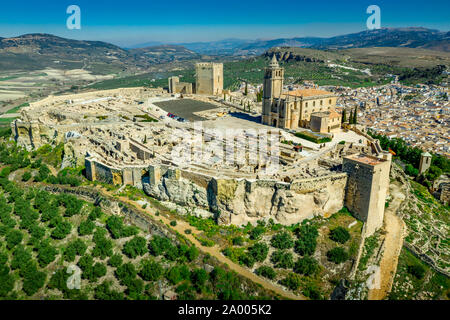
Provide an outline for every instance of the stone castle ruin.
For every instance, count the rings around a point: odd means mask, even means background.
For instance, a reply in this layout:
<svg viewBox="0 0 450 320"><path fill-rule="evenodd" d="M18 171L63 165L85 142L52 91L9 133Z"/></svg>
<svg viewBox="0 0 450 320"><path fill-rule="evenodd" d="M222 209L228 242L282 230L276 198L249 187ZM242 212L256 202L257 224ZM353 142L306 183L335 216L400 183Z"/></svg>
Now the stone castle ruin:
<svg viewBox="0 0 450 320"><path fill-rule="evenodd" d="M382 151L377 142L363 133L352 132L360 136L363 143L330 143L322 149L305 144L301 150L286 142L289 138L283 130L260 124L252 130L250 121L243 129L236 130L231 140L227 138L227 117L221 117L215 120L199 121L200 128L160 116L168 113L152 103L159 101L169 101L174 97L161 89L132 88L100 91L64 96L50 97L22 109L20 118L12 123L13 135L18 144L30 150L48 144L64 143L64 157L62 166L85 166L87 179L118 185L130 185L142 189L150 196L191 208L199 208L215 217L219 223L241 225L271 218L277 223L292 224L317 216L327 217L338 211L345 205L365 222L369 235L382 225L385 199L389 184L390 157ZM180 160L176 151L180 148L193 154L191 161ZM273 158L277 160L276 170L270 170ZM233 124L237 120L228 118Z"/></svg>

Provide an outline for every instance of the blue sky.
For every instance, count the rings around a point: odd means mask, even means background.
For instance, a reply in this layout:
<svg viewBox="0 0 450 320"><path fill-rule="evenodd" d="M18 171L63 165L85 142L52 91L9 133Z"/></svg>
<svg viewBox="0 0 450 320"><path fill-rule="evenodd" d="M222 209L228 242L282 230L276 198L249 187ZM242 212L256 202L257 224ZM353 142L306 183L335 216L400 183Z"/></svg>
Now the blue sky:
<svg viewBox="0 0 450 320"><path fill-rule="evenodd" d="M267 39L283 37L306 36L315 36L326 37L365 30L367 17L366 8L374 3L381 8L381 27L397 27L418 26L450 31L450 1L446 0L392 0L386 1L342 0L338 1L268 0L227 0L223 1L187 0L121 0L90 0L63 0L51 1L39 0L8 1L2 0L0 6L0 37L8 37L28 33L50 33L69 38L106 41L125 46L151 41L172 42L186 42L218 40L228 38L254 39L259 38ZM67 7L73 4L81 7L81 30L70 30L66 29Z"/></svg>

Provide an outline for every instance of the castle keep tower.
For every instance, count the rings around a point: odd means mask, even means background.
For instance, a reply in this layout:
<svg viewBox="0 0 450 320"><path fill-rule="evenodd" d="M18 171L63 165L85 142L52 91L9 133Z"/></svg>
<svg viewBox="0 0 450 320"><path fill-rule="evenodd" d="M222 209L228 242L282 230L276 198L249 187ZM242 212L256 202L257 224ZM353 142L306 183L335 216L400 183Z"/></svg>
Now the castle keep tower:
<svg viewBox="0 0 450 320"><path fill-rule="evenodd" d="M280 67L276 58L275 53L269 65L265 70L264 78L263 89L262 123L268 125L278 127L277 119L272 119L271 113L274 99L278 99L281 97L283 86L284 72L284 68ZM278 113L276 109L272 112Z"/></svg>
<svg viewBox="0 0 450 320"><path fill-rule="evenodd" d="M366 230L366 235L370 236L383 225L386 196L388 191L390 182L389 177L391 161L388 156L382 159L367 155L357 154L343 158L343 171L347 173L348 177L345 204L349 210L355 213L360 220L364 221Z"/></svg>
<svg viewBox="0 0 450 320"><path fill-rule="evenodd" d="M223 63L196 63L196 84L195 89L197 94L216 95L222 94L223 88Z"/></svg>

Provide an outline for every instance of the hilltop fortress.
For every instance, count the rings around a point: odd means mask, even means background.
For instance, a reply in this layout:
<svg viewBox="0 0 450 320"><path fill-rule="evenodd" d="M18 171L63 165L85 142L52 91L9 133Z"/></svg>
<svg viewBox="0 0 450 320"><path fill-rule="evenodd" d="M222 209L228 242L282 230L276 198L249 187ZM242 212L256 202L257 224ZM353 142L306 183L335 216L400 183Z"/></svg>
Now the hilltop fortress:
<svg viewBox="0 0 450 320"><path fill-rule="evenodd" d="M371 234L382 225L385 200L389 185L390 154L382 152L377 141L358 130L341 133L325 146L302 140L289 133L274 127L234 117L231 113L224 116L224 105L219 98L192 95L179 100L162 89L128 88L45 98L21 110L21 117L12 123L13 135L18 144L30 150L49 144L64 143L64 157L62 166L85 166L87 179L117 185L131 185L144 190L149 196L190 208L196 214L215 217L219 223L240 225L270 219L283 224L291 224L317 216L327 217L338 211L345 205L365 222L367 234ZM182 111L198 120L193 123L178 121L169 117L171 103L183 103ZM200 112L193 110L201 104L209 103L211 109ZM163 101L169 110L164 110L158 105Z"/></svg>

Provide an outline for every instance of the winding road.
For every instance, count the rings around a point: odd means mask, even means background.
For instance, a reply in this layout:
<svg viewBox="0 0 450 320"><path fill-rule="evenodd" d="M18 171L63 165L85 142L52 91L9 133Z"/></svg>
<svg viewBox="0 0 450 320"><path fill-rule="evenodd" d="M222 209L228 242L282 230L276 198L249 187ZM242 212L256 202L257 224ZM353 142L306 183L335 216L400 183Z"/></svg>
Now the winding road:
<svg viewBox="0 0 450 320"><path fill-rule="evenodd" d="M405 194L402 192L402 188L399 182L394 182L390 184L390 194L392 198L389 207L385 210L384 223L384 228L386 232L384 245L384 249L380 263L380 275L379 288L376 288L369 290L368 297L369 300L381 300L385 299L391 290L396 272L398 263L398 259L403 245L403 241L406 233L406 226L404 222L396 213L401 204L406 198Z"/></svg>
<svg viewBox="0 0 450 320"><path fill-rule="evenodd" d="M111 196L115 196L123 202L133 206L137 210L144 212L150 217L155 220L160 220L170 228L178 232L184 236L196 246L201 251L215 257L222 263L226 264L232 270L269 290L271 290L285 298L295 300L306 300L307 298L301 295L296 295L280 286L260 277L247 269L232 261L222 254L220 247L216 245L212 247L208 247L202 246L200 242L193 235L198 235L202 232L185 221L181 220L177 220L176 226L171 226L170 224L171 220L163 215L155 215L156 211L153 207L151 203L147 202L149 204L143 210L142 205L135 201L131 200L126 197L120 196L101 187L97 186L96 190L97 190L104 194ZM188 229L192 230L189 235L184 232Z"/></svg>

